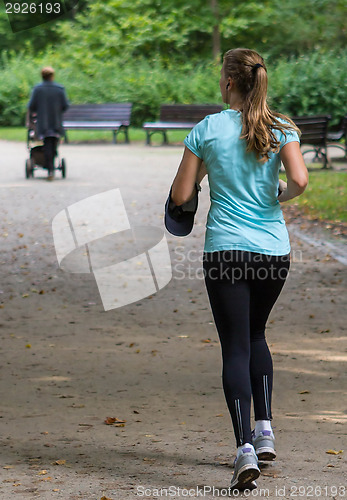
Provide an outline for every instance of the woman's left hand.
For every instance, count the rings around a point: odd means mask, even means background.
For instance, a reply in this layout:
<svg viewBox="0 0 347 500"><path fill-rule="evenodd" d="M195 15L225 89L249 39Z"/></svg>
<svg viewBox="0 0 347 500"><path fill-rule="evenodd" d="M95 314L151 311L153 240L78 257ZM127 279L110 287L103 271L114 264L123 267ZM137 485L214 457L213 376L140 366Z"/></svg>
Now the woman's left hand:
<svg viewBox="0 0 347 500"><path fill-rule="evenodd" d="M287 182L286 182L281 179L279 179L279 184L278 193L278 197L286 188L287 190Z"/></svg>

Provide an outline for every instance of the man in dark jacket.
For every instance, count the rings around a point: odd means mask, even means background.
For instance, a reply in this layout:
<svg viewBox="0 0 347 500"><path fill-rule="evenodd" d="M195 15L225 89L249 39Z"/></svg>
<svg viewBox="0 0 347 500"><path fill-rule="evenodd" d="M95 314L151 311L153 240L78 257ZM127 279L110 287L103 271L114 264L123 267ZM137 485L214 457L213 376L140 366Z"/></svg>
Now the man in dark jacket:
<svg viewBox="0 0 347 500"><path fill-rule="evenodd" d="M67 110L69 106L64 87L54 82L54 69L50 67L44 67L41 72L43 82L34 87L28 106L29 113L37 113L36 134L39 139L44 141L45 166L48 170L48 180L53 180L54 172L54 159L56 155L56 150L60 135L64 134L62 123L62 113Z"/></svg>

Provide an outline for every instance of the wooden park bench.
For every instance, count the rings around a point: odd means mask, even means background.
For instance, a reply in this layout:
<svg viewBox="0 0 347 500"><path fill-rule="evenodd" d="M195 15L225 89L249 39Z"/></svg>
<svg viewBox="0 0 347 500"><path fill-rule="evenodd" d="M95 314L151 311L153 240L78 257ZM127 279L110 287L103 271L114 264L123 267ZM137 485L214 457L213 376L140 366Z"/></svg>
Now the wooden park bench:
<svg viewBox="0 0 347 500"><path fill-rule="evenodd" d="M347 113L341 120L339 124L333 129L333 128L329 129L327 136L327 139L329 143L333 143L337 142L339 143L344 137L345 143L343 144L329 144L329 146L331 146L339 148L343 150L344 152L344 156L346 159L347 155Z"/></svg>
<svg viewBox="0 0 347 500"><path fill-rule="evenodd" d="M217 113L223 110L223 105L195 105L173 104L171 105L162 105L160 109L160 118L158 122L147 122L143 124L143 128L146 132L146 141L147 145L151 145L151 136L155 133L161 133L163 137L163 144L168 144L168 140L166 132L168 130L179 130L190 129L192 128L207 115Z"/></svg>
<svg viewBox="0 0 347 500"><path fill-rule="evenodd" d="M128 128L130 124L130 120L132 107L132 103L107 103L103 104L91 104L71 105L67 111L63 114L63 125L65 133L65 142L68 142L66 130L71 129L98 130L113 130L113 142L117 144L117 136L120 132L124 133L126 143L129 143Z"/></svg>
<svg viewBox="0 0 347 500"><path fill-rule="evenodd" d="M328 124L331 118L331 115L313 115L309 116L293 116L291 117L302 133L300 138L301 144L306 144L312 146L312 149L309 149L303 152L303 155L310 152L314 152L315 155L312 161L323 161L323 168L331 167L328 157L327 148Z"/></svg>

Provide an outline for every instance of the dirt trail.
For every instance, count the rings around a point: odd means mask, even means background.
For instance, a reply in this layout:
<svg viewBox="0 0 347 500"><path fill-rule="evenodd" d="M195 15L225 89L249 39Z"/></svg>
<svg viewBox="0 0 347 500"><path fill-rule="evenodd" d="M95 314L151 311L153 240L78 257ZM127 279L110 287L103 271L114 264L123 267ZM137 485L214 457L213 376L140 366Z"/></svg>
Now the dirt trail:
<svg viewBox="0 0 347 500"><path fill-rule="evenodd" d="M131 224L139 226L153 225L163 228L163 208L169 186L176 172L182 149L117 145L68 145L60 148L68 163L67 179L48 183L42 170L34 180L24 180L25 145L1 141L2 162L0 168L1 207L0 242L1 246L0 327L1 406L0 413L0 500L22 500L29 499L100 500L103 495L111 499L158 498L158 489L171 487L171 498L187 498L187 491L201 499L205 486L205 498L221 498L230 482L235 446L231 425L221 385L221 353L201 272L204 226L209 203L207 181L203 182L199 208L193 233L187 238L175 238L167 233L174 276L168 285L152 296L105 313L93 275L66 274L58 268L52 239L51 220L58 212L74 202L116 187L120 188ZM289 277L268 323L267 336L273 354L275 375L273 400L274 428L277 441L278 461L262 466L256 495L261 498L341 498L346 497L346 379L346 267L321 250L291 236L293 258ZM124 427L104 424L106 416L126 420ZM214 487L214 495L207 492Z"/></svg>

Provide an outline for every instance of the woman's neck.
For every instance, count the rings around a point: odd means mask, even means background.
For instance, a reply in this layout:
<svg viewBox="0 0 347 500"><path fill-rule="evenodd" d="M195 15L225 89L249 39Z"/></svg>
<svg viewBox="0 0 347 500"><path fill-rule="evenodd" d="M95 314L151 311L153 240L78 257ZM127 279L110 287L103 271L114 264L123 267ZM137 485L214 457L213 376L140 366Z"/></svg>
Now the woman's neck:
<svg viewBox="0 0 347 500"><path fill-rule="evenodd" d="M233 109L237 111L242 111L243 107L243 101L241 98L240 94L237 92L231 92L229 103L230 107L230 109Z"/></svg>

